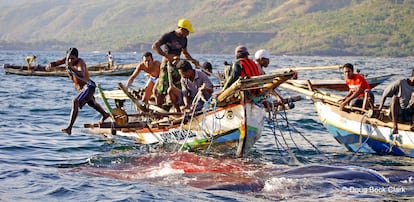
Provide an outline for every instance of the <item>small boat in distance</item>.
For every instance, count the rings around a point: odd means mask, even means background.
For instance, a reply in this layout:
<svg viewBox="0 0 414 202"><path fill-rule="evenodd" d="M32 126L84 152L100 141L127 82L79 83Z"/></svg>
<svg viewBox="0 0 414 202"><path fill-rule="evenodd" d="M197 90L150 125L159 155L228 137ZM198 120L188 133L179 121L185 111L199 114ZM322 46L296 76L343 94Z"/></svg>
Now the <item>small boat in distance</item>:
<svg viewBox="0 0 414 202"><path fill-rule="evenodd" d="M6 74L13 74L27 76L54 76L67 77L67 70L65 66L61 66L53 67L50 71L46 71L46 66L39 65L31 67L35 70L33 72L28 70L28 66L22 65L17 65L3 64L3 68ZM101 63L88 66L88 71L91 76L101 75L108 76L128 76L132 74L136 67L139 63L118 64L113 67L109 69L107 63Z"/></svg>

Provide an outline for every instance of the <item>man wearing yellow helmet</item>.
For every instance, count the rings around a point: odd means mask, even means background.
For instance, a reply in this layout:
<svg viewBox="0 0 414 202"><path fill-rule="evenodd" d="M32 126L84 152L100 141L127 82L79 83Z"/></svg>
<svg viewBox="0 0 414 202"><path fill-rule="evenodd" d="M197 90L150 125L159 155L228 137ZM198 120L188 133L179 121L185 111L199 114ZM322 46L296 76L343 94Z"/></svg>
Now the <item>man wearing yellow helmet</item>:
<svg viewBox="0 0 414 202"><path fill-rule="evenodd" d="M166 95L171 93L176 94L180 93L181 87L181 77L177 69L173 64L174 60L180 57L181 53L183 54L185 58L193 63L196 67L200 66L199 62L191 57L191 56L187 50L187 37L189 34L194 32L192 25L190 21L186 19L181 19L177 24L178 28L173 31L166 33L159 39L153 43L152 48L155 52L162 56L162 62L160 68L160 73L157 85L155 92L157 105L160 106L164 103ZM172 79L172 86L169 85L168 73ZM167 70L170 65L172 68L169 73ZM160 47L164 45L164 50Z"/></svg>

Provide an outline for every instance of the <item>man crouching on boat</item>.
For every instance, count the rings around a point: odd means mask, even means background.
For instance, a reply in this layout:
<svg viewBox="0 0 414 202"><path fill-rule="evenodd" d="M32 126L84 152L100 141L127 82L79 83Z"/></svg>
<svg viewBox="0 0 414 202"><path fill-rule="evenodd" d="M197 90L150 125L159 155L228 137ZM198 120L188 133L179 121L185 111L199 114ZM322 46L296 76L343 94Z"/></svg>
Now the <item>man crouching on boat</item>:
<svg viewBox="0 0 414 202"><path fill-rule="evenodd" d="M349 90L348 94L342 99L339 100L340 106L340 110L344 110L345 106L350 103L352 107L362 107L365 94L367 94L371 100L370 99L370 103L374 103L374 96L371 90L370 86L366 80L362 75L354 73L354 68L352 64L348 63L346 63L343 67L343 71L345 76L347 86L348 86Z"/></svg>
<svg viewBox="0 0 414 202"><path fill-rule="evenodd" d="M75 48L69 48L66 53L66 57L56 61L47 65L50 67L54 67L60 65L65 64L68 71L68 76L73 82L75 89L81 91L73 100L70 121L68 127L62 130L63 133L70 135L72 130L73 125L77 117L78 113L78 108L82 108L86 103L100 113L101 113L102 117L101 122L102 122L109 117L109 114L105 112L103 108L95 101L94 95L96 84L90 79L87 67L82 58L78 58L78 50Z"/></svg>
<svg viewBox="0 0 414 202"><path fill-rule="evenodd" d="M213 85L209 78L208 78L207 74L202 71L197 71L193 69L191 64L186 60L180 60L176 65L177 68L181 76L181 84L182 88L181 95L174 95L170 97L173 104L175 108L179 111L179 104L184 104L184 110L195 110L196 112L201 110L205 102L206 101L211 98L213 91ZM197 103L194 103L194 107L192 104L196 99Z"/></svg>
<svg viewBox="0 0 414 202"><path fill-rule="evenodd" d="M410 78L406 79L402 79L395 81L388 86L384 91L381 98L379 109L381 111L387 97L392 97L390 111L391 109L391 114L393 122L393 134L398 134L398 126L397 122L406 123L410 122L410 130L414 132L414 72L414 68Z"/></svg>

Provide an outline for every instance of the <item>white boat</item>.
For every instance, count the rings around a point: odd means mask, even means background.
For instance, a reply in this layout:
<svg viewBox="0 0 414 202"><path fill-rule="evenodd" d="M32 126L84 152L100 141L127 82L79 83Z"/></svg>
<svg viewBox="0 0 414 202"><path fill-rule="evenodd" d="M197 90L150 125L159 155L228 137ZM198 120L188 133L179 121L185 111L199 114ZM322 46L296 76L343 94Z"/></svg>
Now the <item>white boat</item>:
<svg viewBox="0 0 414 202"><path fill-rule="evenodd" d="M129 120L127 123L121 124L114 122L108 122L101 124L84 124L91 132L103 134L108 138L113 138L117 136L124 136L132 139L141 144L177 144L181 150L194 151L211 152L237 156L238 157L244 156L261 136L265 118L269 109L251 99L245 97L245 91L253 89L261 89L263 96L293 76L293 71L288 73L265 75L239 80L228 89L218 96L216 104L212 103L208 109L194 115L162 111L153 106L141 105L138 99L135 99L131 93L120 84L121 89L126 91L128 98L136 104L140 109L139 113L127 115ZM118 92L107 97L114 99L121 99L122 95ZM236 95L242 97L237 100L231 98ZM133 121L134 117L140 117L138 121ZM153 119L158 116L165 117L161 119Z"/></svg>
<svg viewBox="0 0 414 202"><path fill-rule="evenodd" d="M341 97L325 92L319 90L313 91L284 83L280 87L307 95L312 99L321 122L338 142L352 152L373 153L384 155L393 155L414 157L414 132L410 130L409 124L399 124L398 129L398 134L392 134L393 123L387 115L390 110L384 110L378 113L373 113L373 110L367 110L359 108L346 108L343 112L339 108L338 101Z"/></svg>

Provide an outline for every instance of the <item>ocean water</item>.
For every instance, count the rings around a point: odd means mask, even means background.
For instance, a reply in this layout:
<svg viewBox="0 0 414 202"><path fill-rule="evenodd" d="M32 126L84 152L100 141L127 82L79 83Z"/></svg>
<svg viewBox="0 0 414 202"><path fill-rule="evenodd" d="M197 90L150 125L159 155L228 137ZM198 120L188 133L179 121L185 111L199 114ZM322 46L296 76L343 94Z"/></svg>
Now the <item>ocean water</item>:
<svg viewBox="0 0 414 202"><path fill-rule="evenodd" d="M83 126L84 123L95 123L100 119L99 113L86 106L80 110L71 137L60 132L68 123L71 107L71 101L77 93L73 88L71 81L64 77L45 77L6 75L1 68L0 73L0 201L182 201L267 201L284 200L307 201L326 201L341 200L352 201L414 200L414 158L350 153L335 141L319 121L312 102L302 96L302 100L295 103L295 108L278 114L277 126L270 124L265 125L263 136L246 157L239 159L182 152L170 152L159 150L150 146L139 145L128 139L118 137L115 142L109 142L99 135L89 133ZM414 58L325 57L274 56L267 71L287 67L320 66L343 64L348 62L353 64L365 74L372 75L395 74L392 78L374 89L377 101L386 85L396 79L407 77L413 68ZM39 64L44 64L64 56L64 51L49 52L9 51L2 50L0 54L0 64L24 64L24 57L31 54L37 55ZM192 55L201 62L210 61L214 67L214 71L222 71L224 61L232 62L232 55ZM341 73L336 70L300 71L299 78L340 78ZM101 85L106 90L116 89L118 82L126 82L128 77L117 76L111 77L94 76L93 80ZM80 51L80 55L89 65L106 61L105 52L84 52ZM135 62L141 60L141 54L113 52L116 63L124 63ZM134 87L143 87L146 79L142 73L134 83ZM291 96L298 94L281 90L282 95Z"/></svg>

